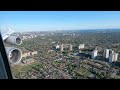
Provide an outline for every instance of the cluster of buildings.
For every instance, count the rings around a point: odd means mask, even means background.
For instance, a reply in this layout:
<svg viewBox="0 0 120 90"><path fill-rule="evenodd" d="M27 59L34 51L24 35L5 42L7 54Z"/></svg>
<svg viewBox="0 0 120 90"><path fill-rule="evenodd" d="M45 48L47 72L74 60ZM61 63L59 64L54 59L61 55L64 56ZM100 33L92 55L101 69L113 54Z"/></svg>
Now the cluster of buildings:
<svg viewBox="0 0 120 90"><path fill-rule="evenodd" d="M36 35L24 35L21 37L23 39L21 40L30 39L38 36Z"/></svg>
<svg viewBox="0 0 120 90"><path fill-rule="evenodd" d="M30 51L26 52L22 54L22 58L24 58L38 54L37 53L37 51ZM30 59L23 59L20 64L20 65L24 65L32 63L35 61L33 58L28 58Z"/></svg>
<svg viewBox="0 0 120 90"><path fill-rule="evenodd" d="M115 62L117 61L118 57L118 53L115 52L111 49L105 49L103 53L102 54L103 58L108 59L110 63ZM99 49L98 48L100 47L96 47L95 50L93 50L91 54L91 58L94 59L98 56L99 56L98 53L99 53ZM59 44L61 45L56 45L55 49L56 47L56 49L62 51L60 52L64 51L65 45L63 44ZM85 44L81 44L78 46L78 50L81 50L85 48ZM71 51L73 50L73 45L69 44L68 43L69 49L68 47L69 51ZM81 53L80 51L79 53Z"/></svg>
<svg viewBox="0 0 120 90"><path fill-rule="evenodd" d="M61 52L64 51L64 44L59 44L61 45L56 45L55 47L58 51L58 48ZM84 49L85 45L84 44L80 44L78 47L78 49ZM72 51L73 49L73 45L71 44L69 44L69 51Z"/></svg>
<svg viewBox="0 0 120 90"><path fill-rule="evenodd" d="M25 58L29 56L32 56L37 54L37 51L31 51L27 52L23 54L22 55L23 58Z"/></svg>
<svg viewBox="0 0 120 90"><path fill-rule="evenodd" d="M103 53L103 57L109 60L110 63L115 62L117 61L118 57L118 53L117 53L110 49L105 49ZM98 55L98 50L94 50L92 53L92 59L95 59Z"/></svg>

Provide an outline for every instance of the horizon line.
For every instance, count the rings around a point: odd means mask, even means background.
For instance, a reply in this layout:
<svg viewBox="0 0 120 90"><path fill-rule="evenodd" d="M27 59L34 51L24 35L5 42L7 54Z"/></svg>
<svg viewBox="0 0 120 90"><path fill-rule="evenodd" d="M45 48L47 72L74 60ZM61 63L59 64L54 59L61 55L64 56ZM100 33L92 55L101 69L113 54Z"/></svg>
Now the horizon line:
<svg viewBox="0 0 120 90"><path fill-rule="evenodd" d="M52 31L77 31L90 30L110 30L115 29L113 30L118 29L120 29L120 28L97 28L95 29L72 29L60 30L41 30L37 31L39 30L33 31L35 30L31 31L16 31L19 32L38 32L43 31L41 32Z"/></svg>

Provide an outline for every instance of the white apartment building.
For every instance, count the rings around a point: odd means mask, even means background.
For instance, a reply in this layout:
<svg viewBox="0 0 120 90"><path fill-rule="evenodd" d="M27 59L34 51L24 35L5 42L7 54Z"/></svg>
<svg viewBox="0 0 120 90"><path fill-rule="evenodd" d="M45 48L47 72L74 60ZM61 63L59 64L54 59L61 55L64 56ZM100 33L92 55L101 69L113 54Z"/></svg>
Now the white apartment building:
<svg viewBox="0 0 120 90"><path fill-rule="evenodd" d="M55 48L58 49L61 47L58 45L57 44Z"/></svg>
<svg viewBox="0 0 120 90"><path fill-rule="evenodd" d="M104 51L104 55L102 55L106 58L109 58L109 49L105 49Z"/></svg>
<svg viewBox="0 0 120 90"><path fill-rule="evenodd" d="M117 61L118 57L118 53L113 52L115 53L110 54L109 61L110 63L115 62Z"/></svg>
<svg viewBox="0 0 120 90"><path fill-rule="evenodd" d="M95 58L98 54L98 50L94 50L92 53L92 59L96 59Z"/></svg>
<svg viewBox="0 0 120 90"><path fill-rule="evenodd" d="M61 44L60 46L60 50L62 53L63 49L63 44Z"/></svg>
<svg viewBox="0 0 120 90"><path fill-rule="evenodd" d="M72 51L72 45L70 43L69 50Z"/></svg>

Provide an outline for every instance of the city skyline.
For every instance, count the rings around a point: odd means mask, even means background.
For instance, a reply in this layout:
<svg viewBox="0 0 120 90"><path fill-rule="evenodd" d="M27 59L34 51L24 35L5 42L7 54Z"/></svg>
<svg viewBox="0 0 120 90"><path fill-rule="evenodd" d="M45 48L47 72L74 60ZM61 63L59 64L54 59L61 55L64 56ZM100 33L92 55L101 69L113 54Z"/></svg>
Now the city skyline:
<svg viewBox="0 0 120 90"><path fill-rule="evenodd" d="M73 30L90 29L99 29L120 28L120 11L0 11L0 18L1 22L0 23L0 27L5 26L3 25L8 25L12 27L14 27L16 32L36 31L40 31L57 30Z"/></svg>

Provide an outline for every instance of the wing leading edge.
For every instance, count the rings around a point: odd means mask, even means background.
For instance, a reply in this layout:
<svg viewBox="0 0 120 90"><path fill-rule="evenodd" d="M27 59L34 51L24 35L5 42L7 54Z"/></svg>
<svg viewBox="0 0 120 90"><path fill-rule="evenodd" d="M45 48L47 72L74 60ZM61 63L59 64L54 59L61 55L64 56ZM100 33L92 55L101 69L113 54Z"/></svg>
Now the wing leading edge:
<svg viewBox="0 0 120 90"><path fill-rule="evenodd" d="M14 31L9 28L7 28L7 30L2 31L1 29L0 32L1 30L2 39L4 40L10 36Z"/></svg>

